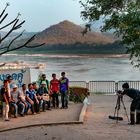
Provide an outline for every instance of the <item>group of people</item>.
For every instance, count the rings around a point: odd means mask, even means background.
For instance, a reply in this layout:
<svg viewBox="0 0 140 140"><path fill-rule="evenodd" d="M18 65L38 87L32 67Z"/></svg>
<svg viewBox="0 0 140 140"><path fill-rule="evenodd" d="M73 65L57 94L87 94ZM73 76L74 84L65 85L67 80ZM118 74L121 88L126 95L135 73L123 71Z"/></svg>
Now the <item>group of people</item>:
<svg viewBox="0 0 140 140"><path fill-rule="evenodd" d="M2 115L5 121L9 121L9 115L8 117L9 111L14 114L15 119L19 114L22 116L26 116L24 115L28 114L28 110L30 109L32 114L40 113L40 109L41 110L45 112L46 110L50 110L53 108L59 109L59 95L61 95L61 104L62 104L60 108L63 109L67 109L68 107L68 97L69 83L69 79L64 75L66 75L65 72L62 72L61 74L61 78L58 80L55 73L52 74L52 79L53 80L49 81L46 79L46 75L44 74L41 75L41 79L39 81L32 83L27 84L29 85L23 84L21 89L20 90L16 84L12 84L12 76L8 76L6 80L3 81L3 85L0 92L1 94L1 99L3 108L2 109Z"/></svg>

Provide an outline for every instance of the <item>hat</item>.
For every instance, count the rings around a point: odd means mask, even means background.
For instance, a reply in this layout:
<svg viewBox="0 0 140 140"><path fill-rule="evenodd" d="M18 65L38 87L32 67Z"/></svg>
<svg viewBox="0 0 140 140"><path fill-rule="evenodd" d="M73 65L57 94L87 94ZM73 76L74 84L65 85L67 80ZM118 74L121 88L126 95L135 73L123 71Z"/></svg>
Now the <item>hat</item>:
<svg viewBox="0 0 140 140"><path fill-rule="evenodd" d="M14 84L13 83L12 88L17 88L17 86L18 85Z"/></svg>
<svg viewBox="0 0 140 140"><path fill-rule="evenodd" d="M46 81L42 81L41 85L42 83L42 85L45 84L46 86Z"/></svg>

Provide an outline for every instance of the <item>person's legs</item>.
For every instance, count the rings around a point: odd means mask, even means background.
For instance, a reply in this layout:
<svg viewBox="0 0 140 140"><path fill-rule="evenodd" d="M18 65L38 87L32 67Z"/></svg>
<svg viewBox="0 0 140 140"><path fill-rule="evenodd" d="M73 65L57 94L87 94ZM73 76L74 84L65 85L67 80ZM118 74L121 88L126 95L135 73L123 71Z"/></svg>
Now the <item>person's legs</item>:
<svg viewBox="0 0 140 140"><path fill-rule="evenodd" d="M31 104L31 109L33 115L35 112L34 104Z"/></svg>
<svg viewBox="0 0 140 140"><path fill-rule="evenodd" d="M137 104L136 100L133 100L130 106L130 124L133 125L135 124L135 112Z"/></svg>
<svg viewBox="0 0 140 140"><path fill-rule="evenodd" d="M52 97L52 101L54 109L55 107L55 94L57 93L53 92Z"/></svg>
<svg viewBox="0 0 140 140"><path fill-rule="evenodd" d="M20 102L18 105L18 106L21 110L21 113L19 113L23 116L25 111L25 107L24 103Z"/></svg>
<svg viewBox="0 0 140 140"><path fill-rule="evenodd" d="M138 101L138 104L136 112L136 124L140 124L140 98Z"/></svg>
<svg viewBox="0 0 140 140"><path fill-rule="evenodd" d="M69 92L65 91L64 102L64 107L67 108L68 108L68 93Z"/></svg>
<svg viewBox="0 0 140 140"><path fill-rule="evenodd" d="M9 108L9 104L6 104L6 109L5 116L5 120L10 120L8 118Z"/></svg>
<svg viewBox="0 0 140 140"><path fill-rule="evenodd" d="M15 108L14 109L14 117L17 117L18 108L16 104L17 103L11 103L11 107Z"/></svg>
<svg viewBox="0 0 140 140"><path fill-rule="evenodd" d="M59 100L57 92L55 96L56 100L56 106L59 107Z"/></svg>
<svg viewBox="0 0 140 140"><path fill-rule="evenodd" d="M9 107L9 103L7 106L5 102L3 102L3 111L2 116L3 114L3 119L8 120L10 119L8 119Z"/></svg>
<svg viewBox="0 0 140 140"><path fill-rule="evenodd" d="M34 108L36 113L38 113L40 110L40 104L37 104L35 100L34 102Z"/></svg>
<svg viewBox="0 0 140 140"><path fill-rule="evenodd" d="M49 109L50 111L50 101L46 101L48 111Z"/></svg>
<svg viewBox="0 0 140 140"><path fill-rule="evenodd" d="M1 103L3 104L2 117L5 118L6 114L6 103L5 102Z"/></svg>
<svg viewBox="0 0 140 140"><path fill-rule="evenodd" d="M29 109L30 107L31 109L31 104L30 103L26 101L27 106L26 106L25 110L25 114L27 114Z"/></svg>
<svg viewBox="0 0 140 140"><path fill-rule="evenodd" d="M46 101L42 100L42 110L45 111L46 111Z"/></svg>
<svg viewBox="0 0 140 140"><path fill-rule="evenodd" d="M61 99L62 107L60 108L64 108L64 99L65 93L63 92L61 92Z"/></svg>

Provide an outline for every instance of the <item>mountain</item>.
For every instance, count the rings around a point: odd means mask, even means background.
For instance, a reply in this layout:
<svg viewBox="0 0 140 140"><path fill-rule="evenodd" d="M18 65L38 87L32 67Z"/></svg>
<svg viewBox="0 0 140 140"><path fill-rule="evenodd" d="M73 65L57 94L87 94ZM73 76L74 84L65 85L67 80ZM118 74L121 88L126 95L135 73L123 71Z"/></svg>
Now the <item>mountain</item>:
<svg viewBox="0 0 140 140"><path fill-rule="evenodd" d="M111 37L106 36L101 33L97 32L89 32L83 36L81 32L85 29L80 26L75 24L67 20L64 21L59 23L55 25L50 26L50 27L37 34L37 36L35 40L36 43L43 43L43 42L47 44L48 45L55 45L60 44L64 45L65 44L67 45L79 43L82 44L107 44L115 42L113 41L115 40Z"/></svg>

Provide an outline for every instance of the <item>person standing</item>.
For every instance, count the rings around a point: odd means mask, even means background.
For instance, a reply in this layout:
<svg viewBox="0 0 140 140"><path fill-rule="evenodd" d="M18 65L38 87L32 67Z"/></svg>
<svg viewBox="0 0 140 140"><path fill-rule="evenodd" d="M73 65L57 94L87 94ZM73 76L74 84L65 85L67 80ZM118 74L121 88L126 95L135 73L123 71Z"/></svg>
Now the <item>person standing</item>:
<svg viewBox="0 0 140 140"><path fill-rule="evenodd" d="M66 75L65 72L62 72L61 75L61 77L59 81L60 81L60 87L61 99L62 105L61 109L65 109L63 108L67 109L68 107L68 97L69 83L69 79L64 75Z"/></svg>
<svg viewBox="0 0 140 140"><path fill-rule="evenodd" d="M138 124L140 124L140 91L136 89L130 88L129 89L129 84L127 83L125 83L122 85L123 91L117 94L120 96L126 95L133 99L131 104L130 107L130 125L134 125L135 123ZM135 121L135 111L136 113L136 122Z"/></svg>
<svg viewBox="0 0 140 140"><path fill-rule="evenodd" d="M52 97L53 108L57 107L58 109L59 107L59 100L58 96L59 96L60 85L60 81L57 79L56 78L56 74L54 73L53 72L52 77L53 78L50 82L50 90Z"/></svg>
<svg viewBox="0 0 140 140"><path fill-rule="evenodd" d="M2 86L1 91L2 101L3 107L3 111L2 115L3 113L3 119L4 117L5 121L9 121L8 115L9 111L9 101L8 88L8 80L4 80L3 84L3 88Z"/></svg>
<svg viewBox="0 0 140 140"><path fill-rule="evenodd" d="M11 94L12 86L12 80L13 80L11 75L10 74L7 78L8 84L8 99L10 103L11 98Z"/></svg>

